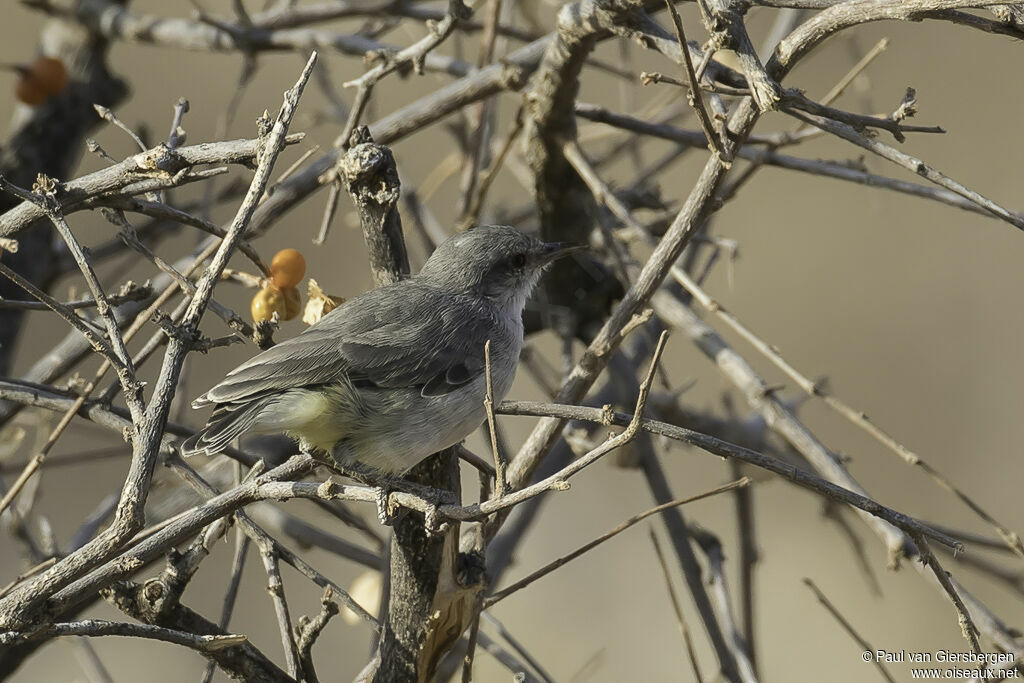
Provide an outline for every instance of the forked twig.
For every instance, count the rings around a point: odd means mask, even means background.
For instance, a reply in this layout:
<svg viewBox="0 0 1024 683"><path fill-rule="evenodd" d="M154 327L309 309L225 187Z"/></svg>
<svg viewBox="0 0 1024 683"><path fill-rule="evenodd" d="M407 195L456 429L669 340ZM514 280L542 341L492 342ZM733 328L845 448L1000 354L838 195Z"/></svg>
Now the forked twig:
<svg viewBox="0 0 1024 683"><path fill-rule="evenodd" d="M681 19L672 0L664 0L673 23L680 49L683 64L689 85L687 96L689 103L695 110L710 146L722 162L728 164L732 158L731 154L722 142L706 109L698 79L695 73Z"/></svg>

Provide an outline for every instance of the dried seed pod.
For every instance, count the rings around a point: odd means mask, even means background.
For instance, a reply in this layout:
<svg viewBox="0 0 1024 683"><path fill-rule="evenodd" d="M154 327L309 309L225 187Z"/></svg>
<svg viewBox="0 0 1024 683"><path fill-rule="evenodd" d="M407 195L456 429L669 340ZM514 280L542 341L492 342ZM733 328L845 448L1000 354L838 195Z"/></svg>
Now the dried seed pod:
<svg viewBox="0 0 1024 683"><path fill-rule="evenodd" d="M308 298L303 315L302 320L308 325L312 325L319 321L323 316L341 304L346 300L343 297L333 296L324 293L318 284L316 280L311 278L307 284Z"/></svg>

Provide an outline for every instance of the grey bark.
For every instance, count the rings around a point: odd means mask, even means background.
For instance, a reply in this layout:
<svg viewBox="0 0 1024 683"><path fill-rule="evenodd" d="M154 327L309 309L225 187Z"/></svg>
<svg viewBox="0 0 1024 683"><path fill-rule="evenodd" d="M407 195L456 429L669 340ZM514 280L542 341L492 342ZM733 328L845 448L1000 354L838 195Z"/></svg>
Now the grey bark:
<svg viewBox="0 0 1024 683"><path fill-rule="evenodd" d="M140 585L134 582L122 582L106 590L108 599L122 611L143 623L156 625L199 635L227 635L224 630L191 609L174 601L172 608L165 610L152 608L162 603L159 596L153 596L154 589L162 585L149 582ZM239 645L209 652L203 655L215 662L231 679L257 683L286 683L295 681L248 641Z"/></svg>
<svg viewBox="0 0 1024 683"><path fill-rule="evenodd" d="M377 286L393 283L409 273L409 263L402 231L402 225L397 206L400 193L400 182L393 154L389 148L373 143L365 126L357 130L353 137L353 146L339 159L338 170L357 207L374 280Z"/></svg>
<svg viewBox="0 0 1024 683"><path fill-rule="evenodd" d="M375 683L412 683L431 680L438 661L436 655L425 660L421 655L430 622L431 611L440 575L446 534L431 535L427 532L424 516L410 511L395 522L390 552L390 590L387 615L382 624L383 628L380 645L380 665L373 679ZM453 449L448 449L426 459L404 476L409 481L447 491L458 491L459 483L458 459Z"/></svg>
<svg viewBox="0 0 1024 683"><path fill-rule="evenodd" d="M446 533L432 534L427 532L424 515L409 511L395 521L389 554L390 562L386 617L383 621L378 654L379 664L372 680L383 683L429 680L441 654L422 657L441 571ZM380 286L397 281L410 271L397 204L400 193L400 183L394 156L386 146L374 144L367 128L362 126L353 137L354 145L339 160L339 171L357 207L375 283ZM458 459L453 448L431 456L409 471L404 478L411 482L454 493L459 491Z"/></svg>

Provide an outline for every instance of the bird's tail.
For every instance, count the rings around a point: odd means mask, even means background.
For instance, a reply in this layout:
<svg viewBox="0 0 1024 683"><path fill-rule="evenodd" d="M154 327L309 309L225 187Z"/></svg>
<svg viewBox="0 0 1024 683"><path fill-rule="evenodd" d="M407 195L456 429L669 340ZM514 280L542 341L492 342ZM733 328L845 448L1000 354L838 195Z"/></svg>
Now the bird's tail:
<svg viewBox="0 0 1024 683"><path fill-rule="evenodd" d="M223 452L231 443L254 425L260 413L270 400L265 398L241 404L218 404L204 428L181 443L180 448L182 456L205 455L210 456Z"/></svg>

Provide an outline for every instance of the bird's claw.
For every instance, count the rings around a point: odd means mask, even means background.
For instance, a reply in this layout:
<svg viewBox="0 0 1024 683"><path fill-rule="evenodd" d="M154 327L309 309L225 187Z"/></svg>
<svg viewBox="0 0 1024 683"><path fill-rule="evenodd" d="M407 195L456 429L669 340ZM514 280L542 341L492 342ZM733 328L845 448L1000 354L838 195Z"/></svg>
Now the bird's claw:
<svg viewBox="0 0 1024 683"><path fill-rule="evenodd" d="M390 486L381 486L376 489L376 495L375 499L377 510L378 521L384 526L392 526L397 519L394 508L392 506L390 497L393 490Z"/></svg>

